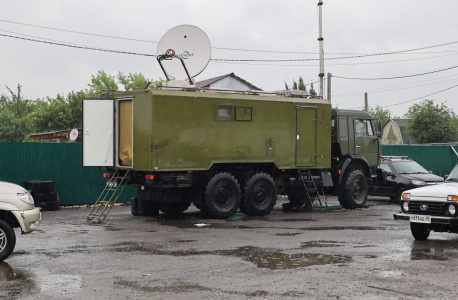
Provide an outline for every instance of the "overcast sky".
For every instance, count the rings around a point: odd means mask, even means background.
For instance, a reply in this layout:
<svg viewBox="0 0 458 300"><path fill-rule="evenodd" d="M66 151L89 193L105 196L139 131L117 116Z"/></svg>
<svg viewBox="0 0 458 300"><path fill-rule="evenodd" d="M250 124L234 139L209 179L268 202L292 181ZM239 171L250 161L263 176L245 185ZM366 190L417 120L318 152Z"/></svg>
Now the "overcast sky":
<svg viewBox="0 0 458 300"><path fill-rule="evenodd" d="M318 19L317 0L263 1L239 0L149 1L103 0L25 1L2 1L0 13L0 34L51 40L72 44L146 54L156 54L157 43L168 30L178 25L187 24L195 25L206 32L212 43L212 59L260 59L265 60L288 59L318 59ZM346 59L325 60L325 72L339 77L378 78L409 76L458 66L458 32L458 0L323 0L323 30L325 58L332 58L400 51L452 43L448 45L395 54ZM141 73L150 78L157 79L164 76L156 60L152 57L76 49L0 36L0 94L8 94L6 86L14 89L21 83L23 92L30 100L85 89L91 78L100 69L114 76L120 71L124 73ZM332 78L332 104L341 108L363 108L364 92L368 92L370 106L380 105L391 110L396 116L402 116L415 101L395 106L390 106L418 98L434 99L438 103L447 101L447 105L458 113L458 87L431 96L427 96L458 84L458 67L430 74L398 79L369 81ZM199 81L233 72L261 89L269 91L284 89L284 80L290 85L293 78L303 77L306 83L318 80L318 61L228 63L210 62L207 68L195 79ZM141 42L68 32L73 31L148 41ZM224 48L278 52L223 50L214 48ZM40 26L67 30L67 32L35 27ZM22 25L9 22L18 22L35 26ZM318 91L318 84L313 85Z"/></svg>

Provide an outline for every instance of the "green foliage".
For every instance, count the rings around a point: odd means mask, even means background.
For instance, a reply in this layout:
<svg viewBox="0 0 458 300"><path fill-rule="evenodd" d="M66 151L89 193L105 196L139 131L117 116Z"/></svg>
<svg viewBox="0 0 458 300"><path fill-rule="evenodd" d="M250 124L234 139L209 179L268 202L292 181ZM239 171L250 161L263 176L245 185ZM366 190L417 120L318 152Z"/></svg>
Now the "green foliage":
<svg viewBox="0 0 458 300"><path fill-rule="evenodd" d="M313 83L311 83L311 86L309 92L309 98L313 99L317 99L317 94L313 86Z"/></svg>
<svg viewBox="0 0 458 300"><path fill-rule="evenodd" d="M398 118L396 117L392 117L392 115L391 111L387 109L385 110L379 105L378 104L375 108L369 107L369 112L372 118L381 120L382 126L386 126L385 125L389 120L393 118Z"/></svg>
<svg viewBox="0 0 458 300"><path fill-rule="evenodd" d="M88 84L92 91L99 93L104 90L118 90L118 86L115 81L115 76L107 75L103 69L102 71L98 71L96 76L92 75L92 79L90 84Z"/></svg>
<svg viewBox="0 0 458 300"><path fill-rule="evenodd" d="M441 143L456 142L458 137L458 124L455 113L443 103L435 105L433 100L424 100L419 104L415 104L410 107L406 116L409 120L407 126L407 134L414 140L419 143Z"/></svg>
<svg viewBox="0 0 458 300"><path fill-rule="evenodd" d="M304 83L302 76L299 76L299 80L297 82L294 78L291 88L291 90L296 90L307 91L307 87ZM317 98L317 94L313 87L313 83L311 83L310 90L308 91L309 97L310 98L315 99ZM285 90L290 90L290 89L287 83L285 81Z"/></svg>

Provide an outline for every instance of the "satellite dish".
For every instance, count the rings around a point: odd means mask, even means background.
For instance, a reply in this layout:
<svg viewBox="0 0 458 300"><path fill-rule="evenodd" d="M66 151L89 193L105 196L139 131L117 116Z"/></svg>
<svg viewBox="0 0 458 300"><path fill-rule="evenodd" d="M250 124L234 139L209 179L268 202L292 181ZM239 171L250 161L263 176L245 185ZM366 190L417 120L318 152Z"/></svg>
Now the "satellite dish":
<svg viewBox="0 0 458 300"><path fill-rule="evenodd" d="M168 58L164 59L162 63L168 74L178 80L186 80L188 77L180 59L175 58L172 56L176 55L180 56L185 64L190 76L194 77L200 74L205 69L209 62L211 57L211 45L208 37L203 30L195 26L189 25L180 25L169 30L161 39L157 48L157 56L166 54Z"/></svg>
<svg viewBox="0 0 458 300"><path fill-rule="evenodd" d="M70 133L70 139L71 141L75 141L77 139L78 135L78 129L72 129Z"/></svg>

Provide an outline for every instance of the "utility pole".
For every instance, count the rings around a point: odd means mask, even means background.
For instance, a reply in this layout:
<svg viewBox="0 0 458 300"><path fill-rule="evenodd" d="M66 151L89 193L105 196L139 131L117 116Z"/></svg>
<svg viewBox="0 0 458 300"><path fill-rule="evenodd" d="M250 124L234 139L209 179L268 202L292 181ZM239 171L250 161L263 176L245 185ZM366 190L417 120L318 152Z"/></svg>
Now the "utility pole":
<svg viewBox="0 0 458 300"><path fill-rule="evenodd" d="M365 98L364 111L368 112L368 95L366 91L365 96Z"/></svg>
<svg viewBox="0 0 458 300"><path fill-rule="evenodd" d="M327 99L331 104L331 81L332 75L333 74L329 73L327 75Z"/></svg>
<svg viewBox="0 0 458 300"><path fill-rule="evenodd" d="M319 0L318 4L319 12L319 39L318 37L319 45L320 65L320 71L319 75L320 79L320 89L319 94L320 98L323 98L324 90L323 92L324 78L324 59L323 54L324 56L323 47L323 40L324 40L322 36L322 10L323 0Z"/></svg>

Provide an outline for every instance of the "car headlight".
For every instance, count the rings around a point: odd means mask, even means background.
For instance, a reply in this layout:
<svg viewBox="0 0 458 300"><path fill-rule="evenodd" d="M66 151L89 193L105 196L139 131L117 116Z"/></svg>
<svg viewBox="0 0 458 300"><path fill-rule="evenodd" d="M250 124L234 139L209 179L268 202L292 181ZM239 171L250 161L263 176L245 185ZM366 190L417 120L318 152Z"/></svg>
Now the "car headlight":
<svg viewBox="0 0 458 300"><path fill-rule="evenodd" d="M455 215L456 211L456 207L452 204L448 206L448 211L451 215Z"/></svg>
<svg viewBox="0 0 458 300"><path fill-rule="evenodd" d="M447 198L448 201L458 201L458 196L454 195L449 195Z"/></svg>
<svg viewBox="0 0 458 300"><path fill-rule="evenodd" d="M404 192L401 197L403 199L410 199L410 195L412 194Z"/></svg>
<svg viewBox="0 0 458 300"><path fill-rule="evenodd" d="M406 212L409 211L409 203L406 201L402 203L402 210Z"/></svg>
<svg viewBox="0 0 458 300"><path fill-rule="evenodd" d="M425 181L417 180L413 180L410 182L414 185L420 186L425 185L426 185L426 182Z"/></svg>
<svg viewBox="0 0 458 300"><path fill-rule="evenodd" d="M18 198L25 203L30 205L34 205L34 202L32 196L28 193L17 193Z"/></svg>

